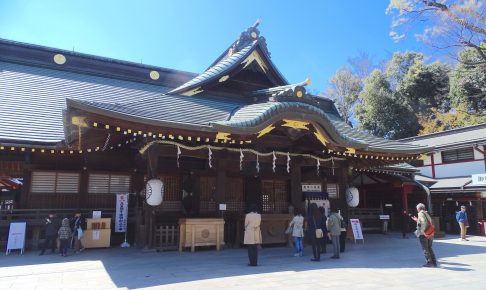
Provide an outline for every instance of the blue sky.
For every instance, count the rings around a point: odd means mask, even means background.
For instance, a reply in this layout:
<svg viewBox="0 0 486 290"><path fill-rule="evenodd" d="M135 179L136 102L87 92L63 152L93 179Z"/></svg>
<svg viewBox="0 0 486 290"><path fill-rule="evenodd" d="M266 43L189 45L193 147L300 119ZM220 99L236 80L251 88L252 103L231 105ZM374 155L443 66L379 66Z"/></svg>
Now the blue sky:
<svg viewBox="0 0 486 290"><path fill-rule="evenodd" d="M313 82L310 88L314 91L323 91L327 85L327 81L338 68L346 63L348 58L355 56L361 51L369 53L377 62L390 56L394 51L423 50L424 46L410 37L397 44L389 36L391 17L384 13L389 1L384 0L314 1L255 0L235 1L198 0L158 1L110 1L82 0L44 1L2 0L0 4L0 37L8 39L65 49L102 56L200 73L233 42L241 32L252 25L258 17L263 21L260 27L261 34L266 37L272 59L290 82L299 82L310 76Z"/></svg>

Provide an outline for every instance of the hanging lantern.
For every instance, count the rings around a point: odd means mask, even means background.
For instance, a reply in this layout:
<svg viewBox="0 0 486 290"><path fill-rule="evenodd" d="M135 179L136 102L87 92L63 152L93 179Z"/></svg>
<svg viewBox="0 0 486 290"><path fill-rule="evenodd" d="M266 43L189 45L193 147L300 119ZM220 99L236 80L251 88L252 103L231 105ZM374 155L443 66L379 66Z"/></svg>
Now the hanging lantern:
<svg viewBox="0 0 486 290"><path fill-rule="evenodd" d="M146 203L152 206L157 206L161 204L163 200L164 190L164 184L161 180L157 179L152 179L147 182L146 187Z"/></svg>
<svg viewBox="0 0 486 290"><path fill-rule="evenodd" d="M346 190L346 199L348 206L353 207L357 207L359 203L359 192L357 188L355 187L351 187Z"/></svg>

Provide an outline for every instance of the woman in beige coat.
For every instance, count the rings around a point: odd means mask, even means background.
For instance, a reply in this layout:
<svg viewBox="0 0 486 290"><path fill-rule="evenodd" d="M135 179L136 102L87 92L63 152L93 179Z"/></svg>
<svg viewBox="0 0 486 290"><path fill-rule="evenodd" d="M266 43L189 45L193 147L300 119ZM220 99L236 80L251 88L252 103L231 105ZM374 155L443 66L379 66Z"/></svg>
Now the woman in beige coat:
<svg viewBox="0 0 486 290"><path fill-rule="evenodd" d="M262 239L260 227L261 221L261 215L257 213L256 206L252 205L249 209L249 213L245 216L245 221L244 244L248 247L249 266L257 266L258 254L258 244L262 244Z"/></svg>
<svg viewBox="0 0 486 290"><path fill-rule="evenodd" d="M304 232L303 228L304 224L304 218L298 208L297 207L294 211L294 217L290 223L289 226L291 228L291 232L294 242L295 252L294 256L298 257L303 255L303 242Z"/></svg>

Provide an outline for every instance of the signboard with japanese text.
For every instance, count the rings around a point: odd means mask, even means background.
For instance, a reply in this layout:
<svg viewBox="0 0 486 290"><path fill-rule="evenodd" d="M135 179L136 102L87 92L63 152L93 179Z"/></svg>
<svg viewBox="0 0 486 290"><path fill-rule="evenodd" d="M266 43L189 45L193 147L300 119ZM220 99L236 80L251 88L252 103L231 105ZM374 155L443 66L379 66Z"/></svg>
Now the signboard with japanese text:
<svg viewBox="0 0 486 290"><path fill-rule="evenodd" d="M127 227L128 209L128 202L129 194L117 194L116 197L116 203L115 224L115 232L126 232Z"/></svg>
<svg viewBox="0 0 486 290"><path fill-rule="evenodd" d="M364 237L363 237L361 225L359 219L350 219L350 223L355 241L358 240L363 240L364 242Z"/></svg>
<svg viewBox="0 0 486 290"><path fill-rule="evenodd" d="M472 177L472 185L486 185L486 174L473 174Z"/></svg>
<svg viewBox="0 0 486 290"><path fill-rule="evenodd" d="M7 256L9 254L11 250L21 250L22 255L23 254L25 245L26 223L27 222L11 222L10 225L8 238L6 252Z"/></svg>
<svg viewBox="0 0 486 290"><path fill-rule="evenodd" d="M322 184L320 183L303 183L302 186L302 192L322 192Z"/></svg>

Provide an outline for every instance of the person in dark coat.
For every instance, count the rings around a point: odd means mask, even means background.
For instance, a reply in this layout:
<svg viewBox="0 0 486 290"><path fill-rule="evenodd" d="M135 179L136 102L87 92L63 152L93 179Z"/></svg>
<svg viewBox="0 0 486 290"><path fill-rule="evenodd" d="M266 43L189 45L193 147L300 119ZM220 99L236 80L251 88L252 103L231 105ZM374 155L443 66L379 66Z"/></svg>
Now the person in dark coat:
<svg viewBox="0 0 486 290"><path fill-rule="evenodd" d="M338 215L340 216L341 222L341 226L340 224L341 230L340 236L339 239L340 247L340 251L342 254L345 250L345 248L347 233L347 225L346 220L341 214L341 210L338 210Z"/></svg>
<svg viewBox="0 0 486 290"><path fill-rule="evenodd" d="M313 253L313 257L310 261L320 261L321 247L323 236L322 229L325 225L322 214L315 203L311 203L308 218L308 227L309 233L308 235L310 239L312 246ZM322 236L318 237L317 235L317 230L320 230Z"/></svg>
<svg viewBox="0 0 486 290"><path fill-rule="evenodd" d="M71 225L73 230L72 237L74 241L74 245L75 253L77 253L84 250L84 247L81 240L83 236L87 226L86 222L83 216L82 215L80 210L79 210L75 212L75 216L71 219Z"/></svg>
<svg viewBox="0 0 486 290"><path fill-rule="evenodd" d="M321 213L323 221L323 226L322 230L324 235L322 239L320 239L321 243L320 248L321 246L320 251L322 253L326 253L326 245L328 242L326 222L327 218L325 214L325 208L321 206L319 209Z"/></svg>
<svg viewBox="0 0 486 290"><path fill-rule="evenodd" d="M402 237L405 239L407 239L407 233L411 232L410 231L409 223L410 219L410 216L406 210L403 210L402 215Z"/></svg>
<svg viewBox="0 0 486 290"><path fill-rule="evenodd" d="M55 253L55 251L57 247L57 234L59 226L57 219L56 219L54 214L50 213L43 221L44 226L45 240L40 253L39 255L43 255L50 244L51 253Z"/></svg>

